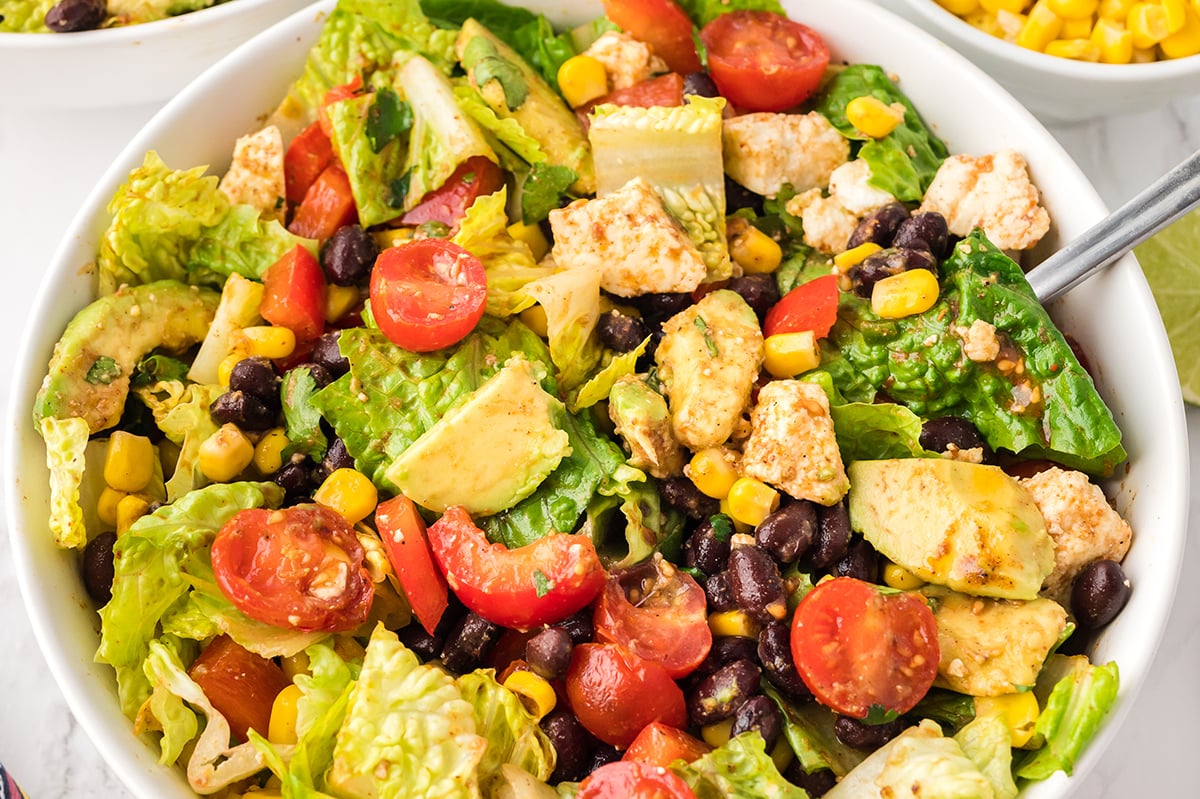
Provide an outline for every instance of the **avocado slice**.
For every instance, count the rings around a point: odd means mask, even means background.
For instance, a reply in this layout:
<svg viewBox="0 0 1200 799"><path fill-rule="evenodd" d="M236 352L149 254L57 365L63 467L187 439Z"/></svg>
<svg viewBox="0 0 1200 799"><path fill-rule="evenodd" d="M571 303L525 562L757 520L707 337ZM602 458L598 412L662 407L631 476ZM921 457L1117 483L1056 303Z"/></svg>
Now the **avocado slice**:
<svg viewBox="0 0 1200 799"><path fill-rule="evenodd" d="M509 358L504 367L434 424L390 465L383 475L417 504L440 513L452 506L463 506L471 515L487 516L503 511L529 496L571 450L568 434L554 422L566 412L562 402L542 389L532 364L520 355Z"/></svg>
<svg viewBox="0 0 1200 799"><path fill-rule="evenodd" d="M978 596L1033 600L1054 565L1054 545L1036 503L1017 481L998 467L937 458L858 460L847 469L850 480L849 509L851 523L879 552L928 582Z"/></svg>
<svg viewBox="0 0 1200 799"><path fill-rule="evenodd" d="M215 292L171 280L164 280L121 289L89 304L72 319L54 350L45 380L36 398L34 408L35 419L79 417L85 420L93 434L113 426L118 422L124 407L132 372L143 356L156 349L177 353L203 340L212 322L221 295Z"/></svg>
<svg viewBox="0 0 1200 799"><path fill-rule="evenodd" d="M457 54L473 86L477 88L485 101L501 119L514 119L527 134L538 141L550 164L570 168L577 176L572 188L578 194L595 194L596 180L590 145L579 119L554 90L529 66L519 54L475 19L469 18L463 24L455 45Z"/></svg>
<svg viewBox="0 0 1200 799"><path fill-rule="evenodd" d="M648 471L652 476L661 479L682 473L686 457L672 431L671 417L665 398L646 383L645 379L637 375L626 375L616 381L609 394L609 415L615 426L615 431L624 441L630 452L629 463L634 467Z"/></svg>

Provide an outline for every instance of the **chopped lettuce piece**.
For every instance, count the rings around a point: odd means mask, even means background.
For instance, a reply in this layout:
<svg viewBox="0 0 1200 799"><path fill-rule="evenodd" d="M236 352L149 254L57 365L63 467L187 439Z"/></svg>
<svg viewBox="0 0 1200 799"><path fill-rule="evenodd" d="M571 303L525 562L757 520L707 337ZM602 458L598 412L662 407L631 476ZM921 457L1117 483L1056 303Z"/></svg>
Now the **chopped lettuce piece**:
<svg viewBox="0 0 1200 799"><path fill-rule="evenodd" d="M533 164L545 161L546 156L538 140L528 134L518 121L512 117L501 117L486 102L480 94L478 89L468 84L459 84L454 86L455 97L463 111L477 123L528 164Z"/></svg>
<svg viewBox="0 0 1200 799"><path fill-rule="evenodd" d="M325 456L329 443L322 427L320 413L312 404L311 399L318 389L309 367L298 367L288 371L283 381L280 392L287 433L288 444L283 453L286 458L298 452L319 461Z"/></svg>
<svg viewBox="0 0 1200 799"><path fill-rule="evenodd" d="M648 337L632 350L624 353L605 352L607 363L584 384L579 387L568 399L568 406L572 411L590 407L608 398L614 384L621 378L635 373L637 361L649 345L650 340Z"/></svg>
<svg viewBox="0 0 1200 799"><path fill-rule="evenodd" d="M493 670L487 669L467 673L458 678L458 686L461 696L474 708L477 733L487 739L487 748L478 768L481 789L484 796L494 796L505 781L502 771L504 765L514 766L544 783L553 772L556 760L556 752L552 743L514 693L498 683Z"/></svg>
<svg viewBox="0 0 1200 799"><path fill-rule="evenodd" d="M181 649L198 649L193 642L181 640L173 636L166 635L152 643L149 654L143 666L144 672L152 687L152 693L139 714L137 727L148 726L147 712L154 720L154 725L161 733L159 762L168 765L175 763L199 730L196 714L177 693L170 689L168 675L183 662L190 662L196 654L189 650L185 656L180 654Z"/></svg>
<svg viewBox="0 0 1200 799"><path fill-rule="evenodd" d="M602 357L603 347L595 330L600 314L600 272L586 269L571 269L559 272L526 284L525 291L541 305L546 313L550 354L557 370L557 379L566 392L585 382Z"/></svg>
<svg viewBox="0 0 1200 799"><path fill-rule="evenodd" d="M678 4L688 15L692 20L696 27L701 28L722 14L737 10L752 10L769 11L779 14L786 14L778 0L677 0Z"/></svg>
<svg viewBox="0 0 1200 799"><path fill-rule="evenodd" d="M1012 736L1006 723L998 716L983 716L975 719L962 728L954 737L964 752L974 763L991 784L995 799L1016 799L1018 792L1012 773Z"/></svg>
<svg viewBox="0 0 1200 799"><path fill-rule="evenodd" d="M1067 656L1055 654L1048 659L1035 688L1042 710L1035 725L1034 740L1045 740L1040 748L1029 753L1016 764L1016 777L1023 780L1043 779L1060 770L1070 775L1079 756L1095 734L1115 702L1119 686L1119 674L1116 662L1099 665L1092 665L1084 655Z"/></svg>
<svg viewBox="0 0 1200 799"><path fill-rule="evenodd" d="M685 520L681 513L663 502L655 480L627 463L621 465L609 479L603 481L586 509L587 515L582 531L592 539L606 567L612 569L624 568L641 562L660 551L668 560L677 561L681 552ZM607 532L618 527L608 519L613 510L619 510L625 519L624 539L619 542L610 541Z"/></svg>
<svg viewBox="0 0 1200 799"><path fill-rule="evenodd" d="M45 24L44 19L47 12L57 4L58 0L6 0L3 6L3 13L0 17L0 32L23 33L46 33L50 30Z"/></svg>
<svg viewBox="0 0 1200 799"><path fill-rule="evenodd" d="M135 391L154 415L156 423L167 439L179 446L180 450L172 475L166 482L167 501L173 502L192 490L208 484L209 480L199 468L199 448L204 441L218 430L219 426L213 419L209 407L226 390L221 385L187 384L175 381L166 381Z"/></svg>
<svg viewBox="0 0 1200 799"><path fill-rule="evenodd" d="M815 702L809 702L797 705L789 701L765 680L762 686L765 694L776 702L782 712L784 721L783 732L797 759L808 774L824 769L830 770L839 777L843 777L854 769L864 758L864 754L841 743L834 731L835 714L831 710Z"/></svg>
<svg viewBox="0 0 1200 799"><path fill-rule="evenodd" d="M374 92L330 104L326 108L332 130L331 140L341 162L345 167L360 222L364 228L394 220L404 212L405 192L397 192L393 189L403 178L408 157L408 137L406 132L383 143L368 135L372 111L385 97L397 98L394 89L384 87Z"/></svg>
<svg viewBox="0 0 1200 799"><path fill-rule="evenodd" d="M188 379L198 383L219 384L219 366L231 351L230 339L233 332L260 323L259 308L265 287L260 283L235 273L229 276L222 288L221 298L211 325L187 374Z"/></svg>
<svg viewBox="0 0 1200 799"><path fill-rule="evenodd" d="M83 508L80 503L80 491L85 472L85 456L91 428L86 420L76 417L61 419L46 417L40 421L39 430L46 444L47 463L50 479L50 504L49 525L57 546L64 548L83 548L88 538Z"/></svg>
<svg viewBox="0 0 1200 799"><path fill-rule="evenodd" d="M290 232L276 219L263 219L259 210L245 203L232 206L216 224L203 230L188 252L187 267L191 273L191 283L219 284L233 274L260 281L268 268L298 245L305 247L312 255L317 256L318 242L298 236Z"/></svg>
<svg viewBox="0 0 1200 799"><path fill-rule="evenodd" d="M739 735L688 765L678 761L671 768L688 783L698 799L807 799L807 792L784 779L765 749L764 741L758 732L750 731Z"/></svg>

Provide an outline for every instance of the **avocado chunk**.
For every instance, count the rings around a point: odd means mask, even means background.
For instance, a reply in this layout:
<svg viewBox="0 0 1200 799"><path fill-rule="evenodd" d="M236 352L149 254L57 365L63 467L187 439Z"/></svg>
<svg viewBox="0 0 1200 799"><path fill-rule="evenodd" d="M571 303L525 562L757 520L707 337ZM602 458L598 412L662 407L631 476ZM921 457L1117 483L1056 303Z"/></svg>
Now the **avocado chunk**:
<svg viewBox="0 0 1200 799"><path fill-rule="evenodd" d="M440 513L452 506L463 506L471 515L487 516L506 510L531 494L571 451L568 434L555 423L565 414L564 404L541 388L531 362L520 356L513 356L504 367L440 419L398 457L386 471L384 476L417 504Z"/></svg>
<svg viewBox="0 0 1200 799"><path fill-rule="evenodd" d="M609 393L609 413L617 434L625 443L630 453L628 463L660 479L682 473L685 459L683 452L671 429L671 417L664 397L648 385L644 379L636 375L628 375L618 379Z"/></svg>
<svg viewBox="0 0 1200 799"><path fill-rule="evenodd" d="M851 524L883 555L927 581L973 595L1010 599L1035 600L1043 582L1054 566L1054 545L1037 505L1021 485L998 467L937 458L858 460L847 469L850 478L849 509Z"/></svg>
<svg viewBox="0 0 1200 799"><path fill-rule="evenodd" d="M684 445L694 451L722 444L728 440L749 404L751 391L764 359L763 338L756 314L740 295L730 290L717 290L707 294L696 304L678 313L663 325L664 335L655 353L659 377L668 400L675 436Z"/></svg>
<svg viewBox="0 0 1200 799"><path fill-rule="evenodd" d="M221 295L170 279L124 288L91 303L75 316L54 348L47 375L34 403L35 419L76 417L85 419L92 434L113 426L119 421L129 389L130 377L138 362L154 349L178 353L204 339L213 320Z"/></svg>
<svg viewBox="0 0 1200 799"><path fill-rule="evenodd" d="M1032 688L1048 655L1061 639L1067 625L1067 612L1054 601L1041 597L1027 602L973 597L938 586L926 585L920 591L932 602L941 656L935 685L975 696L998 696Z"/></svg>
<svg viewBox="0 0 1200 799"><path fill-rule="evenodd" d="M577 116L558 95L524 60L519 54L475 19L466 19L455 44L457 54L473 86L477 88L485 101L501 119L514 119L527 134L538 141L550 164L571 168L577 177L571 189L580 194L593 194L597 186L590 145Z"/></svg>

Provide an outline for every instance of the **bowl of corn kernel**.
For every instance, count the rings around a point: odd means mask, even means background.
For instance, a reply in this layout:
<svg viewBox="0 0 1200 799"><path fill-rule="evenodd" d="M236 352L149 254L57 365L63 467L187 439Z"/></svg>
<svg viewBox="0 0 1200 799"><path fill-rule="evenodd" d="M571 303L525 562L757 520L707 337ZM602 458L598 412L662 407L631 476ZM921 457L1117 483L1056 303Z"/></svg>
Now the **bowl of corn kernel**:
<svg viewBox="0 0 1200 799"><path fill-rule="evenodd" d="M909 17L988 72L1037 115L1049 120L1069 121L1118 112L1131 113L1161 106L1174 97L1200 92L1200 0L905 0L892 3L910 9Z"/></svg>

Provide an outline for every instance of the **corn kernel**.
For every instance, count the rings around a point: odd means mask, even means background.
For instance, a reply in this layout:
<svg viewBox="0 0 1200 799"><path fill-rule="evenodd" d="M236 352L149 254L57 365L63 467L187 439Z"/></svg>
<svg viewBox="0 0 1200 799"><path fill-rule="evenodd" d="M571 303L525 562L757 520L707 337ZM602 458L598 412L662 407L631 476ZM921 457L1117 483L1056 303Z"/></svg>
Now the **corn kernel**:
<svg viewBox="0 0 1200 799"><path fill-rule="evenodd" d="M1044 52L1048 55L1082 61L1093 62L1099 61L1101 53L1100 47L1089 39L1059 39L1049 43Z"/></svg>
<svg viewBox="0 0 1200 799"><path fill-rule="evenodd" d="M1023 692L991 697L974 697L976 717L989 716L999 717L1008 727L1012 735L1012 745L1018 748L1023 747L1030 742L1034 732L1034 728L1040 712L1036 696L1032 691Z"/></svg>
<svg viewBox="0 0 1200 799"><path fill-rule="evenodd" d="M761 625L741 610L733 610L711 613L708 617L708 625L713 636L720 637L733 637L756 638L761 631Z"/></svg>
<svg viewBox="0 0 1200 799"><path fill-rule="evenodd" d="M753 526L733 516L730 510L729 497L725 496L719 500L719 511L730 519L734 527L734 530L738 533L752 534L754 530Z"/></svg>
<svg viewBox="0 0 1200 799"><path fill-rule="evenodd" d="M1017 44L1027 21L1027 16L1023 14L1015 14L1001 9L996 15L996 24L999 31L998 35L1007 42Z"/></svg>
<svg viewBox="0 0 1200 799"><path fill-rule="evenodd" d="M758 525L778 507L780 501L779 492L767 484L753 478L742 477L737 479L729 490L728 500L731 517L753 527Z"/></svg>
<svg viewBox="0 0 1200 799"><path fill-rule="evenodd" d="M97 514L101 522L115 529L118 523L118 504L128 494L106 485L97 499Z"/></svg>
<svg viewBox="0 0 1200 799"><path fill-rule="evenodd" d="M214 482L230 482L248 467L252 461L254 453L254 447L242 431L233 423L226 423L200 445L198 453L198 464L202 473Z"/></svg>
<svg viewBox="0 0 1200 799"><path fill-rule="evenodd" d="M886 585L897 590L914 590L921 587L925 582L907 569L895 563L887 562L883 568L883 580Z"/></svg>
<svg viewBox="0 0 1200 799"><path fill-rule="evenodd" d="M701 737L706 743L715 748L719 748L730 740L734 720L732 716L730 718L701 727Z"/></svg>
<svg viewBox="0 0 1200 799"><path fill-rule="evenodd" d="M1157 47L1139 48L1134 46L1131 63L1154 63L1157 59Z"/></svg>
<svg viewBox="0 0 1200 799"><path fill-rule="evenodd" d="M1168 36L1160 44L1164 57L1171 59L1180 58L1200 54L1200 11L1194 11L1189 7L1185 16L1185 23L1179 31Z"/></svg>
<svg viewBox="0 0 1200 799"><path fill-rule="evenodd" d="M298 685L291 683L277 694L272 704L269 720L267 738L271 743L279 745L295 744L298 740L297 734L298 703L304 694Z"/></svg>
<svg viewBox="0 0 1200 799"><path fill-rule="evenodd" d="M295 333L286 327L264 325L244 328L231 334L230 339L234 349L243 353L243 357L256 356L274 360L288 357L293 354L296 344Z"/></svg>
<svg viewBox="0 0 1200 799"><path fill-rule="evenodd" d="M845 111L848 121L858 130L864 134L873 138L881 138L888 135L903 122L904 112L902 106L885 104L874 96L864 95L852 99L847 105Z"/></svg>
<svg viewBox="0 0 1200 799"><path fill-rule="evenodd" d="M1130 11L1137 0L1101 0L1098 9L1098 14L1100 18L1120 23L1124 25Z"/></svg>
<svg viewBox="0 0 1200 799"><path fill-rule="evenodd" d="M773 376L779 378L790 378L819 367L821 360L821 352L813 330L799 332L776 334L766 338L764 342L764 368Z"/></svg>
<svg viewBox="0 0 1200 799"><path fill-rule="evenodd" d="M879 280L872 289L871 302L873 311L881 317L891 319L902 318L924 312L934 305L939 295L939 288L937 278L931 271L924 269L912 269Z"/></svg>
<svg viewBox="0 0 1200 799"><path fill-rule="evenodd" d="M218 381L221 386L228 387L230 380L230 376L234 367L242 360L246 357L244 352L238 350L234 350L222 360L218 367Z"/></svg>
<svg viewBox="0 0 1200 799"><path fill-rule="evenodd" d="M333 323L350 313L362 300L362 294L357 286L342 286L331 284L327 287L323 312L326 322Z"/></svg>
<svg viewBox="0 0 1200 799"><path fill-rule="evenodd" d="M594 57L583 55L577 55L566 60L557 70L557 81L563 97L572 108L577 108L608 93L608 79L604 64Z"/></svg>
<svg viewBox="0 0 1200 799"><path fill-rule="evenodd" d="M721 447L712 447L697 451L685 469L685 475L690 478L698 490L710 497L720 499L725 498L738 478L736 470Z"/></svg>
<svg viewBox="0 0 1200 799"><path fill-rule="evenodd" d="M412 227L397 227L384 229L372 233L372 237L380 251L395 247L412 240L416 229Z"/></svg>
<svg viewBox="0 0 1200 799"><path fill-rule="evenodd" d="M1031 10L1017 37L1017 44L1028 49L1039 51L1043 51L1049 43L1058 37L1062 27L1062 19L1052 11L1045 0L1038 0Z"/></svg>
<svg viewBox="0 0 1200 799"><path fill-rule="evenodd" d="M1014 14L1022 12L1029 3L1029 0L980 0L980 3L985 10L994 13L1005 11Z"/></svg>
<svg viewBox="0 0 1200 799"><path fill-rule="evenodd" d="M339 468L330 474L312 496L315 502L338 512L352 525L362 520L373 511L378 503L377 489L369 478L352 468Z"/></svg>
<svg viewBox="0 0 1200 799"><path fill-rule="evenodd" d="M117 514L116 533L121 534L128 530L132 524L148 512L150 504L149 499L139 494L127 494L117 503Z"/></svg>
<svg viewBox="0 0 1200 799"><path fill-rule="evenodd" d="M1159 0L1164 12L1168 35L1178 33L1185 25L1189 8L1187 0Z"/></svg>
<svg viewBox="0 0 1200 799"><path fill-rule="evenodd" d="M548 319L544 308L539 304L535 304L526 309L519 314L520 320L533 332L544 339L548 338Z"/></svg>
<svg viewBox="0 0 1200 799"><path fill-rule="evenodd" d="M531 671L523 670L515 670L504 680L503 685L515 694L526 708L536 719L540 719L553 710L556 704L557 698L554 688L545 679Z"/></svg>
<svg viewBox="0 0 1200 799"><path fill-rule="evenodd" d="M1076 39L1087 39L1091 37L1094 29L1094 22L1093 18L1083 18L1079 19L1064 19L1062 27L1059 35L1061 39L1065 40Z"/></svg>
<svg viewBox="0 0 1200 799"><path fill-rule="evenodd" d="M1046 0L1049 9L1058 16L1066 20L1077 19L1091 20L1099 7L1099 0Z"/></svg>
<svg viewBox="0 0 1200 799"><path fill-rule="evenodd" d="M550 244L539 224L528 224L518 221L508 226L507 231L514 240L524 242L529 248L536 262L543 259L550 249Z"/></svg>
<svg viewBox="0 0 1200 799"><path fill-rule="evenodd" d="M869 256L884 249L879 244L872 242L864 242L864 243L835 255L833 260L836 267L841 270L845 270L860 263Z"/></svg>
<svg viewBox="0 0 1200 799"><path fill-rule="evenodd" d="M999 38L1003 38L1003 33L998 24L996 15L981 9L966 16L964 18L969 24L986 33Z"/></svg>
<svg viewBox="0 0 1200 799"><path fill-rule="evenodd" d="M1132 34L1120 25L1102 17L1097 22L1092 34L1092 40L1100 48L1100 62L1110 64L1128 64L1132 59L1133 51Z"/></svg>
<svg viewBox="0 0 1200 799"><path fill-rule="evenodd" d="M777 270L782 261L782 249L774 239L753 225L746 224L737 226L734 233L729 238L729 251L732 258L747 274L769 274Z"/></svg>
<svg viewBox="0 0 1200 799"><path fill-rule="evenodd" d="M1131 9L1125 25L1132 34L1132 39L1135 50L1152 48L1168 36L1167 16L1162 6L1154 3L1144 2L1137 2Z"/></svg>
<svg viewBox="0 0 1200 799"><path fill-rule="evenodd" d="M283 428L274 428L264 433L255 445L254 450L253 462L259 473L265 476L275 474L283 466L283 452L290 442Z"/></svg>
<svg viewBox="0 0 1200 799"><path fill-rule="evenodd" d="M938 4L951 13L960 16L964 16L976 11L980 8L980 0L935 0Z"/></svg>
<svg viewBox="0 0 1200 799"><path fill-rule="evenodd" d="M153 445L147 437L123 431L115 431L109 438L103 470L105 482L115 489L129 493L140 491L148 485L153 476L155 455Z"/></svg>

